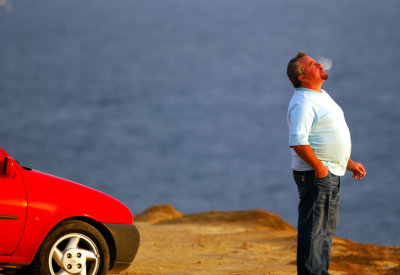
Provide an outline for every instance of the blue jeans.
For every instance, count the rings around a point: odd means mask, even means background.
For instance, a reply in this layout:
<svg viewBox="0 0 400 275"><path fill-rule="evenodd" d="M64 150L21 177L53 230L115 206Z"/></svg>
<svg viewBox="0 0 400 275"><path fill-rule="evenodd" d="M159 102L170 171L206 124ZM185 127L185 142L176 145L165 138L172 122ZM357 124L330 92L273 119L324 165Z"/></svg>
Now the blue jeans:
<svg viewBox="0 0 400 275"><path fill-rule="evenodd" d="M297 269L299 275L311 274L314 275L323 275L329 274L328 272L332 242L332 239L337 227L338 213L340 194L340 177L329 173L327 177L321 178L315 178L315 171L293 171L294 178L297 185L300 197L300 201L298 209L298 237L297 260Z"/></svg>

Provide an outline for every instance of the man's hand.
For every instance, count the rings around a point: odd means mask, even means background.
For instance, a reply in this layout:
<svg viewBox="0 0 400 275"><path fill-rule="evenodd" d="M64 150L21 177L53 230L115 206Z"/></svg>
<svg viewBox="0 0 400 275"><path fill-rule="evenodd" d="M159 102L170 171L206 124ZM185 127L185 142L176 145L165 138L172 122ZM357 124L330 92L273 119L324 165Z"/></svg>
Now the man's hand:
<svg viewBox="0 0 400 275"><path fill-rule="evenodd" d="M365 176L367 174L364 167L361 163L356 162L350 159L349 160L347 166L347 170L351 171L353 174L353 178L356 179L362 180Z"/></svg>
<svg viewBox="0 0 400 275"><path fill-rule="evenodd" d="M295 145L297 146L292 146L297 155L315 170L315 177L318 178L322 178L327 176L329 172L326 166L324 166L322 162L317 158L312 149L309 145Z"/></svg>
<svg viewBox="0 0 400 275"><path fill-rule="evenodd" d="M318 170L315 170L315 177L318 178L322 178L328 176L329 172L329 171L326 166L322 165Z"/></svg>

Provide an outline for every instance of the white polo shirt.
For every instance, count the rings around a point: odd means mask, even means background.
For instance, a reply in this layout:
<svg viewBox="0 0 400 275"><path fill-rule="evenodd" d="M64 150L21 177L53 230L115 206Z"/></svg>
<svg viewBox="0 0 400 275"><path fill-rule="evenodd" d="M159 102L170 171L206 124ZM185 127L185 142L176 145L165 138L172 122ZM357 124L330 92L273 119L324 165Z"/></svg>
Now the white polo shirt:
<svg viewBox="0 0 400 275"><path fill-rule="evenodd" d="M310 145L315 154L328 169L331 173L341 177L345 174L347 163L351 153L351 139L349 130L345 120L343 111L325 91L319 92L304 88L297 88L289 104L288 111L289 139L289 146L302 145ZM302 171L312 170L312 168L306 163L292 149L292 166L293 170Z"/></svg>

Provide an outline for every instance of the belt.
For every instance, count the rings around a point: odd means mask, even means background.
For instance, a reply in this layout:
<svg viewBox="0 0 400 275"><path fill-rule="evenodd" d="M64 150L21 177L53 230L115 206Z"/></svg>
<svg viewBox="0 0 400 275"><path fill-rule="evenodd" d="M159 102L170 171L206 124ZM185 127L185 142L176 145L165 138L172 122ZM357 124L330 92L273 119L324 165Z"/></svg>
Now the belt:
<svg viewBox="0 0 400 275"><path fill-rule="evenodd" d="M314 170L302 171L293 170L293 174L296 175L307 176L311 176L309 175L315 176L315 172Z"/></svg>

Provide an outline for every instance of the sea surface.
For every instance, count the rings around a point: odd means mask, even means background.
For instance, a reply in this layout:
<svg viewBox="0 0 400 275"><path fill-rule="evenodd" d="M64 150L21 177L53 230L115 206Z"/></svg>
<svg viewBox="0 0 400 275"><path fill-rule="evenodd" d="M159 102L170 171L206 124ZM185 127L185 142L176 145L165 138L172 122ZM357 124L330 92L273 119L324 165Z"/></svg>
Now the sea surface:
<svg viewBox="0 0 400 275"><path fill-rule="evenodd" d="M287 106L293 90L285 74L287 62L301 49L313 57L324 57L332 60L333 66L323 87L343 109L352 135L352 160L363 162L368 174L364 181L355 181L348 174L342 178L340 215L337 235L357 241L385 245L400 245L400 84L400 0L338 0L334 1L260 0L187 0L53 1L6 0L0 3L0 146L25 166L73 180L103 191L121 200L136 214L154 204L170 204L184 213L214 210L263 209L276 213L296 227L298 195L291 173L291 165L286 118Z"/></svg>

